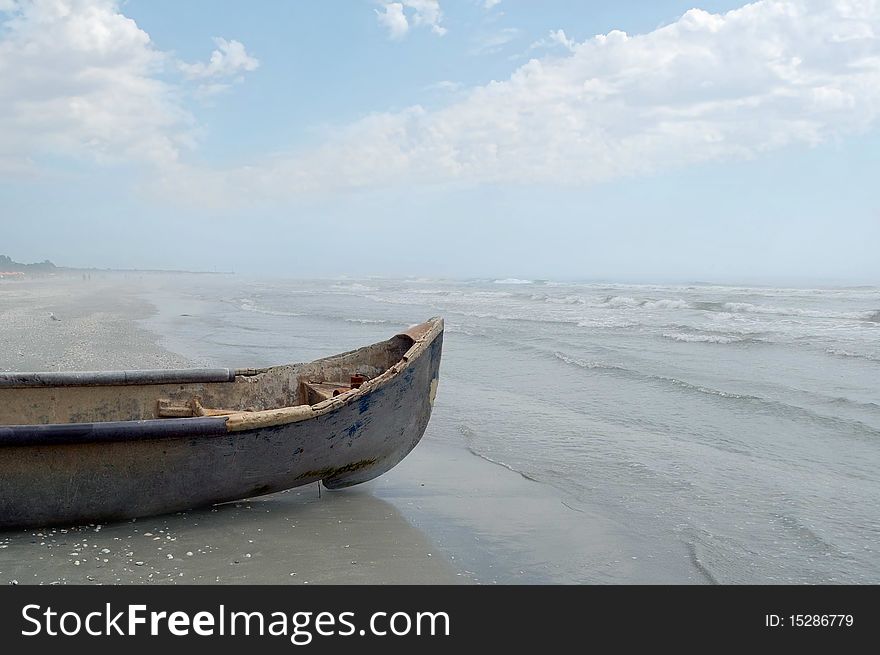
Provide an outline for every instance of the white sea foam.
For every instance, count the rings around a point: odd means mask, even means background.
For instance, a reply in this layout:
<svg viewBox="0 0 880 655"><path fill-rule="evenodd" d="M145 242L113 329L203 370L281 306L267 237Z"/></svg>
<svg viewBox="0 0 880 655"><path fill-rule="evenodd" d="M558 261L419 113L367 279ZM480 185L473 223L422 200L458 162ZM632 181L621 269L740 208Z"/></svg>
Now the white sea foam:
<svg viewBox="0 0 880 655"><path fill-rule="evenodd" d="M609 296L603 301L603 305L611 307L624 307L626 308L639 306L640 302L631 297L625 296Z"/></svg>
<svg viewBox="0 0 880 655"><path fill-rule="evenodd" d="M621 308L660 309L686 309L691 307L690 303L681 299L647 299L641 300L627 296L609 296L604 299L601 305L607 307Z"/></svg>
<svg viewBox="0 0 880 655"><path fill-rule="evenodd" d="M480 298L504 298L511 297L514 295L512 292L504 291L476 291L469 294L471 297Z"/></svg>
<svg viewBox="0 0 880 655"><path fill-rule="evenodd" d="M255 306L251 301L246 299L241 301L239 305L240 309L250 312L274 316L285 316L294 317L305 316L306 314L302 312L289 312L277 310L273 310Z"/></svg>
<svg viewBox="0 0 880 655"><path fill-rule="evenodd" d="M742 400L763 401L763 399L750 395L743 395L703 386L695 384L673 377L656 375L658 376L649 376L653 379L668 383L680 388L705 394L724 398Z"/></svg>
<svg viewBox="0 0 880 655"><path fill-rule="evenodd" d="M687 301L680 299L660 299L662 300L650 301L645 301L641 306L646 309L686 309L692 307Z"/></svg>
<svg viewBox="0 0 880 655"><path fill-rule="evenodd" d="M680 342L697 343L708 343L721 344L740 343L747 340L742 337L710 334L674 333L663 333L662 335L664 338Z"/></svg>
<svg viewBox="0 0 880 655"><path fill-rule="evenodd" d="M494 280L495 284L523 285L524 284L533 284L534 282L533 280L529 280L514 278L506 278L504 279Z"/></svg>
<svg viewBox="0 0 880 655"><path fill-rule="evenodd" d="M577 327L588 328L630 328L638 326L639 323L629 320L623 319L594 317L581 320L577 322Z"/></svg>
<svg viewBox="0 0 880 655"><path fill-rule="evenodd" d="M333 285L333 288L343 291L350 292L369 292L378 291L378 289L374 287L369 286L359 283L352 283L348 284L337 284Z"/></svg>
<svg viewBox="0 0 880 655"><path fill-rule="evenodd" d="M569 356L564 353L558 351L553 353L556 358L565 363L582 368L587 369L614 370L625 371L625 368L619 365L604 362L588 361Z"/></svg>
<svg viewBox="0 0 880 655"><path fill-rule="evenodd" d="M531 300L540 301L552 304L567 305L581 305L587 303L582 297L573 295L561 296L563 297L544 294L533 294L528 298Z"/></svg>
<svg viewBox="0 0 880 655"><path fill-rule="evenodd" d="M732 313L748 313L816 318L870 321L878 321L880 310L871 310L856 312L840 312L799 308L789 308L766 305L758 305L746 302L726 302L721 306L724 311Z"/></svg>
<svg viewBox="0 0 880 655"><path fill-rule="evenodd" d="M473 337L486 337L485 333L454 324L446 324L445 331L448 334L461 334Z"/></svg>
<svg viewBox="0 0 880 655"><path fill-rule="evenodd" d="M874 354L855 352L839 348L827 348L825 352L832 355L851 358L864 359L869 361L880 362L880 354Z"/></svg>

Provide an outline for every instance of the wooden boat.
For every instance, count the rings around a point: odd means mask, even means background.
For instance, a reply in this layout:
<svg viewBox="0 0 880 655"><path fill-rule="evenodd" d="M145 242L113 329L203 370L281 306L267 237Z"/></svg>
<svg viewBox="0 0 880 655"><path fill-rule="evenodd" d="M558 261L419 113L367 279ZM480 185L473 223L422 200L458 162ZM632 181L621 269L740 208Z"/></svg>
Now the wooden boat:
<svg viewBox="0 0 880 655"><path fill-rule="evenodd" d="M443 329L442 319L434 318L386 341L309 363L246 370L212 369L54 373L0 373L0 528L102 522L172 512L266 494L319 481L332 490L366 482L391 469L415 447L426 429L437 388Z"/></svg>

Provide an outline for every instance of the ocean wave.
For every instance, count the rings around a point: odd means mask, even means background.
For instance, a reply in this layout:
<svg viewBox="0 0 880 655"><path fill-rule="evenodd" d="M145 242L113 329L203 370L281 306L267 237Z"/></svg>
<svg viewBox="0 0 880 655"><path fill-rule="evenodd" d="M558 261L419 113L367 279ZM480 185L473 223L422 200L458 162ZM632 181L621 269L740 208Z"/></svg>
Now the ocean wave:
<svg viewBox="0 0 880 655"><path fill-rule="evenodd" d="M585 369L594 369L603 370L625 374L626 376L645 381L654 381L672 385L677 388L713 396L731 399L764 401L763 399L753 396L737 394L690 383L674 377L664 376L640 372L620 365L603 362L587 361L572 357L556 350L554 356L565 363Z"/></svg>
<svg viewBox="0 0 880 655"><path fill-rule="evenodd" d="M717 399L721 402L741 403L745 406L752 405L756 411L767 412L795 420L817 422L826 425L840 433L845 431L858 438L880 438L880 429L863 421L828 415L806 406L754 395L729 391L690 382L677 377L660 375L629 368L623 365L604 361L587 360L572 356L560 351L555 351L552 356L565 364L587 371L594 371L598 374L619 377L641 383L661 385L671 390ZM873 412L880 410L880 406L875 403L865 403L844 398L829 399L821 397L820 402L849 405Z"/></svg>
<svg viewBox="0 0 880 655"><path fill-rule="evenodd" d="M385 325L398 325L398 322L382 319L377 319L353 317L346 317L338 315L322 313L292 312L279 310L269 309L255 305L248 298L238 303L239 308L244 311L272 316L287 317L311 317L326 320L348 322L346 323Z"/></svg>
<svg viewBox="0 0 880 655"><path fill-rule="evenodd" d="M638 373L619 365L602 362L587 361L569 356L562 352L556 351L553 355L561 361L567 364L586 369L591 369L614 370L639 375Z"/></svg>
<svg viewBox="0 0 880 655"><path fill-rule="evenodd" d="M608 296L602 301L602 305L618 308L620 307L629 308L634 308L640 306L640 301L628 296Z"/></svg>
<svg viewBox="0 0 880 655"><path fill-rule="evenodd" d="M732 313L747 313L815 318L880 322L880 310L873 310L857 312L845 312L823 311L800 308L788 308L765 305L757 305L746 302L724 302L721 307L721 311Z"/></svg>
<svg viewBox="0 0 880 655"><path fill-rule="evenodd" d="M553 296L553 295L537 293L528 296L528 300L563 305L581 305L586 304L586 300L582 297L573 295L561 296Z"/></svg>
<svg viewBox="0 0 880 655"><path fill-rule="evenodd" d="M619 308L662 309L688 309L693 307L689 302L682 299L645 299L641 300L627 296L606 296L602 301L600 306Z"/></svg>
<svg viewBox="0 0 880 655"><path fill-rule="evenodd" d="M832 355L841 357L854 358L875 362L880 362L880 356L873 354L856 352L835 348L826 348L825 352Z"/></svg>
<svg viewBox="0 0 880 655"><path fill-rule="evenodd" d="M340 284L333 284L331 288L345 292L355 292L359 293L364 292L374 292L379 290L377 288L358 283L343 284L339 283Z"/></svg>
<svg viewBox="0 0 880 655"><path fill-rule="evenodd" d="M806 407L777 400L746 394L738 394L691 383L677 378L657 375L649 375L651 379L670 384L680 389L690 392L694 392L728 400L750 403L754 406L769 410L780 416L784 416L792 419L819 422L839 431L843 429L848 430L855 436L863 437L869 435L873 438L880 436L880 430L861 421L825 415Z"/></svg>
<svg viewBox="0 0 880 655"><path fill-rule="evenodd" d="M686 301L679 299L662 299L660 300L643 302L641 306L646 309L686 309L691 308L691 304Z"/></svg>
<svg viewBox="0 0 880 655"><path fill-rule="evenodd" d="M461 292L454 292L450 290L436 289L407 289L406 294L423 295L450 296L451 295L462 295Z"/></svg>
<svg viewBox="0 0 880 655"><path fill-rule="evenodd" d="M364 295L364 298L375 302L387 304L412 306L413 305L424 305L431 306L432 299L427 298L423 299L414 299L408 298L409 294L395 295L396 296L371 294Z"/></svg>
<svg viewBox="0 0 880 655"><path fill-rule="evenodd" d="M470 297L481 298L505 298L512 297L515 295L511 292L507 291L476 291L469 294Z"/></svg>
<svg viewBox="0 0 880 655"><path fill-rule="evenodd" d="M302 312L290 312L277 310L273 310L255 306L249 301L246 300L239 303L239 308L244 311L268 315L277 316L300 317L308 315Z"/></svg>
<svg viewBox="0 0 880 655"><path fill-rule="evenodd" d="M738 394L700 385L695 384L673 377L654 375L649 375L650 379L669 383L679 388L704 394L728 399L758 401L769 405L772 404L776 405L780 403L755 396L746 394Z"/></svg>
<svg viewBox="0 0 880 655"><path fill-rule="evenodd" d="M634 321L608 318L600 318L596 318L584 319L577 322L577 327L590 328L604 328L619 329L637 327L641 324Z"/></svg>
<svg viewBox="0 0 880 655"><path fill-rule="evenodd" d="M495 284L522 285L525 284L533 284L536 282L533 280L529 280L514 278L506 278L504 279L497 279L492 282Z"/></svg>
<svg viewBox="0 0 880 655"><path fill-rule="evenodd" d="M522 313L513 314L490 312L481 312L447 307L442 310L449 314L471 318L500 320L503 321L513 321L552 325L577 325L579 321L575 318L557 318L545 316L539 316Z"/></svg>
<svg viewBox="0 0 880 655"><path fill-rule="evenodd" d="M706 333L698 334L690 333L674 332L672 333L663 333L661 337L679 342L696 343L730 344L737 343L757 343L763 340L751 337Z"/></svg>
<svg viewBox="0 0 880 655"><path fill-rule="evenodd" d="M488 335L482 332L476 331L454 324L447 324L444 331L448 334L461 334L466 336L482 338L488 338Z"/></svg>
<svg viewBox="0 0 880 655"><path fill-rule="evenodd" d="M866 411L876 413L880 413L880 404L868 401L869 402L860 401L845 397L835 397L827 400L828 404L842 406L854 407Z"/></svg>
<svg viewBox="0 0 880 655"><path fill-rule="evenodd" d="M771 403L777 402L763 399L756 396L738 394L695 384L674 377L650 374L634 370L621 365L602 362L588 361L573 357L561 352L557 351L553 353L557 359L571 365L590 370L595 369L621 373L633 378L648 381L653 381L671 385L677 388L712 396L730 399L757 401Z"/></svg>

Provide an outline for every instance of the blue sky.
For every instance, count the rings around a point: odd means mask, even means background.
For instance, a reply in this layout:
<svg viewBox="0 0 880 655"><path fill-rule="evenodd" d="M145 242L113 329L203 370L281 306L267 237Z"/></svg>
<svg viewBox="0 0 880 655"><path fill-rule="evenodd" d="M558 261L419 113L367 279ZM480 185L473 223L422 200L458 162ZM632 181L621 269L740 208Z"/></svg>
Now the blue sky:
<svg viewBox="0 0 880 655"><path fill-rule="evenodd" d="M0 0L0 251L21 260L51 259L59 264L122 267L215 269L290 276L373 274L773 283L874 283L880 281L880 203L876 181L880 167L880 7L877 3L767 0L743 7L742 2L547 2L464 0L363 1L310 3L141 0Z"/></svg>

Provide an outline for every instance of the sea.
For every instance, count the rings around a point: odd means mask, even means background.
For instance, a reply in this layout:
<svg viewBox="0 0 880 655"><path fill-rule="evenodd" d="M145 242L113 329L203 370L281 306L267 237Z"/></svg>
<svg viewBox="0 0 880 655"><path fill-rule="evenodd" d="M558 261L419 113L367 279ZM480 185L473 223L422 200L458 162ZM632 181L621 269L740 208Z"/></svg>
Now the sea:
<svg viewBox="0 0 880 655"><path fill-rule="evenodd" d="M553 490L570 507L597 510L638 534L633 559L684 550L705 581L720 583L880 583L880 287L778 288L748 286L615 284L513 279L381 279L285 280L216 275L196 277L167 297L161 317L167 346L210 366L248 367L309 360L384 339L407 326L439 314L446 322L440 391L426 439L460 448ZM568 521L589 520L573 511Z"/></svg>

